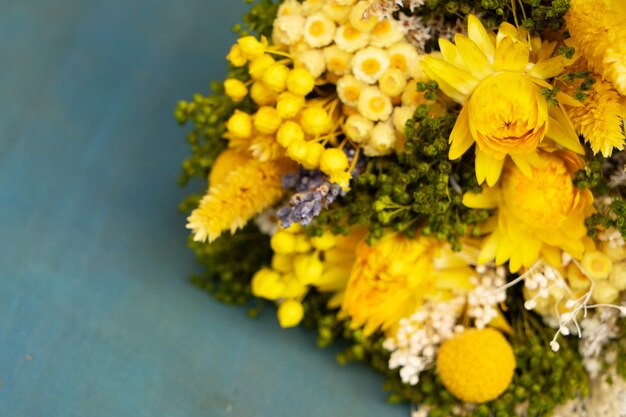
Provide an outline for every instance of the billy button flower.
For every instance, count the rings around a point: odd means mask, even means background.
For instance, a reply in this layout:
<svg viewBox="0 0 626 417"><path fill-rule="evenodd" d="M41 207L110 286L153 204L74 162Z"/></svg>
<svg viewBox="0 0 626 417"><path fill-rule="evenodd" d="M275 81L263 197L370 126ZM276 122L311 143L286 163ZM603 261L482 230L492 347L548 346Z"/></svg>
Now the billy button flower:
<svg viewBox="0 0 626 417"><path fill-rule="evenodd" d="M580 153L584 152L571 122L561 105L551 107L542 94L542 89L552 89L552 85L545 81L562 73L566 66L574 62L577 57L569 59L560 55L550 58L556 46L555 42L543 42L538 38L528 39L528 34L505 22L500 27L495 37L489 34L476 16L470 15L468 19L468 37L458 34L455 38L456 45L444 39L439 40L442 59L427 55L422 62L423 69L429 77L437 82L444 93L463 106L450 138L449 159L458 159L476 142L476 175L479 182L493 186L499 179L507 155L525 175L531 175L531 164L537 161L537 149L546 137L570 150ZM559 103L576 106L581 105L566 94L558 93L555 98Z"/></svg>
<svg viewBox="0 0 626 417"><path fill-rule="evenodd" d="M241 81L237 79L228 79L224 81L224 86L225 94L233 100L233 102L239 102L245 98L248 93L248 90L245 84Z"/></svg>

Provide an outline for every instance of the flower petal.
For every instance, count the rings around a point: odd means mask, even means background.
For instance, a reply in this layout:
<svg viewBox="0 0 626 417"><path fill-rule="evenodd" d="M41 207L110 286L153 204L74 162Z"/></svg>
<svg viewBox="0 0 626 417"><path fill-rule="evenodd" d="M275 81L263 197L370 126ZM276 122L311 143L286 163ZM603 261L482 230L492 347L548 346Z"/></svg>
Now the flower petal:
<svg viewBox="0 0 626 417"><path fill-rule="evenodd" d="M562 73L566 67L573 63L576 60L573 58L569 59L562 55L560 55L541 61L536 64L528 71L528 75L537 78L544 79L548 79L556 76ZM578 59L579 55L574 57Z"/></svg>
<svg viewBox="0 0 626 417"><path fill-rule="evenodd" d="M478 84L478 80L469 73L460 69L445 61L429 56L425 56L422 61L422 64L425 70L428 69L427 74L437 82L442 81L455 89L462 94L466 96L470 94Z"/></svg>
<svg viewBox="0 0 626 417"><path fill-rule="evenodd" d="M484 78L493 72L490 62L478 46L478 45L460 33L455 36L455 42L457 46L457 49L462 58L466 68L470 71L473 76L479 79L483 79Z"/></svg>
<svg viewBox="0 0 626 417"><path fill-rule="evenodd" d="M463 65L462 59L457 47L451 42L444 38L439 38L439 44L440 50L444 60L458 67Z"/></svg>
<svg viewBox="0 0 626 417"><path fill-rule="evenodd" d="M481 209L497 208L499 204L500 198L499 188L482 187L484 188L480 194L468 193L464 193L462 203L467 207Z"/></svg>
<svg viewBox="0 0 626 417"><path fill-rule="evenodd" d="M467 106L464 106L459 115L450 136L449 141L451 144L449 151L449 159L454 160L460 158L469 148L474 142L469 129L469 122Z"/></svg>
<svg viewBox="0 0 626 417"><path fill-rule="evenodd" d="M513 41L510 37L504 37L496 49L495 57L493 67L494 71L504 71L523 72L528 64L529 54L529 48L526 43Z"/></svg>
<svg viewBox="0 0 626 417"><path fill-rule="evenodd" d="M476 149L476 158L475 162L476 176L479 184L482 184L485 180L490 187L496 184L500 176L505 158L499 159L494 158L477 148Z"/></svg>
<svg viewBox="0 0 626 417"><path fill-rule="evenodd" d="M468 20L468 36L480 49L490 62L493 62L495 54L495 47L493 41L480 21L475 15L469 15Z"/></svg>
<svg viewBox="0 0 626 417"><path fill-rule="evenodd" d="M560 106L555 106L550 109L549 113L550 117L546 137L553 140L557 143L566 148L580 154L584 154L584 149L576 133L573 125L571 121Z"/></svg>

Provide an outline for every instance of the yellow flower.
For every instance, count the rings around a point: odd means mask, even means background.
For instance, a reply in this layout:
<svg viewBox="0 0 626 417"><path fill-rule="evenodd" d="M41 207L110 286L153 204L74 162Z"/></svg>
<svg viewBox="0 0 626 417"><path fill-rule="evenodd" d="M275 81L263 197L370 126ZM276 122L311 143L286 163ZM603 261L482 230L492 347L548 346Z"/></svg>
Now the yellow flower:
<svg viewBox="0 0 626 417"><path fill-rule="evenodd" d="M290 119L296 116L305 105L305 98L300 95L296 95L289 92L284 92L278 96L276 107L279 116L283 119Z"/></svg>
<svg viewBox="0 0 626 417"><path fill-rule="evenodd" d="M589 143L595 155L601 152L604 157L610 157L614 149L624 150L625 137L622 127L623 116L625 112L626 101L612 87L611 83L594 76L595 81L591 89L587 93L587 97L583 102L581 107L568 107L568 113L577 132L583 135L585 142ZM564 91L570 93L575 90L575 85L566 85Z"/></svg>
<svg viewBox="0 0 626 417"><path fill-rule="evenodd" d="M580 153L584 152L571 123L561 106L550 106L541 94L541 88L553 88L545 80L559 75L571 61L562 56L550 57L556 44L533 39L528 43L527 34L507 23L501 25L496 37L490 36L477 17L470 15L468 19L468 38L458 33L455 38L456 46L443 38L439 42L443 59L427 56L422 61L423 69L429 77L437 82L444 93L463 106L450 138L449 159L458 159L476 142L476 173L479 184L486 180L488 185L493 186L498 181L507 154L527 173L529 161L536 159L536 149L546 136L564 147ZM574 105L578 103L561 93L556 96L565 103Z"/></svg>
<svg viewBox="0 0 626 417"><path fill-rule="evenodd" d="M305 41L313 48L319 48L330 44L333 40L335 34L336 26L333 20L321 13L317 13L308 17L305 24L303 36Z"/></svg>
<svg viewBox="0 0 626 417"><path fill-rule="evenodd" d="M333 45L328 47L324 48L323 52L326 62L326 66L329 71L334 73L338 75L344 75L350 71L350 62L352 58L351 54L341 49L337 45Z"/></svg>
<svg viewBox="0 0 626 417"><path fill-rule="evenodd" d="M251 140L248 149L254 158L262 162L279 159L284 156L284 150L277 141L275 136L263 134L256 134Z"/></svg>
<svg viewBox="0 0 626 417"><path fill-rule="evenodd" d="M236 44L231 47L229 52L226 57L227 59L233 66L238 67L244 66L248 60L243 56L242 48L237 44Z"/></svg>
<svg viewBox="0 0 626 417"><path fill-rule="evenodd" d="M369 35L367 32L363 32L355 28L347 22L346 24L339 27L336 32L334 40L336 45L343 50L347 52L352 53L365 47L369 41Z"/></svg>
<svg viewBox="0 0 626 417"><path fill-rule="evenodd" d="M225 149L219 156L215 162L209 176L209 185L216 185L224 182L229 175L238 167L250 160L250 154L230 149Z"/></svg>
<svg viewBox="0 0 626 417"><path fill-rule="evenodd" d="M472 286L470 281L473 271L461 257L463 255L452 252L447 244L425 237L408 238L402 234L393 233L385 236L371 246L364 241L357 247L356 258L346 290L342 306L342 313L351 317L353 328L364 326L364 335L369 335L379 328L386 332L392 331L401 318L410 316L426 299L439 300L449 298L454 292L469 290Z"/></svg>
<svg viewBox="0 0 626 417"><path fill-rule="evenodd" d="M392 123L386 122L378 122L373 128L370 133L368 142L363 147L364 156L381 156L390 154L393 150L397 138Z"/></svg>
<svg viewBox="0 0 626 417"><path fill-rule="evenodd" d="M286 86L287 78L290 72L290 70L284 65L275 63L267 67L263 74L263 82L270 88L276 92L279 93L285 90Z"/></svg>
<svg viewBox="0 0 626 417"><path fill-rule="evenodd" d="M277 93L271 89L261 81L255 81L252 85L250 89L250 96L254 102L260 106L265 106L270 105L275 103L277 98Z"/></svg>
<svg viewBox="0 0 626 417"><path fill-rule="evenodd" d="M286 148L294 141L299 142L304 142L304 133L302 129L298 123L291 121L287 121L282 124L277 133L276 139L279 144Z"/></svg>
<svg viewBox="0 0 626 417"><path fill-rule="evenodd" d="M282 122L277 110L274 107L263 106L258 109L257 113L253 117L254 122L254 127L260 132L266 134L272 134L276 132L280 126Z"/></svg>
<svg viewBox="0 0 626 417"><path fill-rule="evenodd" d="M274 44L289 45L294 45L302 38L303 30L306 20L304 16L297 14L291 14L277 17L273 24L272 40Z"/></svg>
<svg viewBox="0 0 626 417"><path fill-rule="evenodd" d="M296 68L289 72L287 79L287 88L292 94L301 96L305 96L310 93L313 89L315 85L314 77L311 73L306 70L302 68Z"/></svg>
<svg viewBox="0 0 626 417"><path fill-rule="evenodd" d="M250 137L252 130L252 117L247 113L243 112L239 110L235 110L234 114L229 118L226 124L226 127L229 134L232 137L240 139L244 139Z"/></svg>
<svg viewBox="0 0 626 417"><path fill-rule="evenodd" d="M463 401L471 403L482 403L496 399L504 392L511 382L516 365L515 355L511 346L501 333L491 328L481 330L470 329L444 342L439 351L437 359L437 371L442 382L448 391Z"/></svg>
<svg viewBox="0 0 626 417"><path fill-rule="evenodd" d="M400 23L394 19L383 19L376 24L372 29L370 33L370 44L374 46L384 48L389 46L404 39L405 36Z"/></svg>
<svg viewBox="0 0 626 417"><path fill-rule="evenodd" d="M371 86L363 89L359 97L357 106L360 113L365 117L373 121L377 121L381 120L384 121L388 119L392 112L393 106L389 97L385 95L376 87Z"/></svg>
<svg viewBox="0 0 626 417"><path fill-rule="evenodd" d="M402 72L398 69L388 68L381 76L379 80L379 87L382 93L390 97L394 97L398 96L402 94L406 86L407 82L405 77Z"/></svg>
<svg viewBox="0 0 626 417"><path fill-rule="evenodd" d="M571 0L570 7L565 17L568 30L575 45L582 53L587 60L591 68L605 79L610 81L621 95L626 96L626 10L623 0Z"/></svg>
<svg viewBox="0 0 626 417"><path fill-rule="evenodd" d="M374 125L372 121L359 114L355 114L348 116L343 125L342 129L345 134L352 142L356 143L360 143L366 141L369 137Z"/></svg>
<svg viewBox="0 0 626 417"><path fill-rule="evenodd" d="M362 0L355 4L352 8L350 12L349 19L350 24L356 29L363 32L369 32L375 27L378 22L378 18L372 14L367 18L364 18L365 12L369 9L370 5L369 1Z"/></svg>
<svg viewBox="0 0 626 417"><path fill-rule="evenodd" d="M211 185L207 193L200 202L199 207L194 210L188 218L187 228L192 230L195 241L207 241L211 242L218 238L223 231L228 230L232 233L241 228L255 215L274 204L283 196L284 190L281 185L282 175L294 169L291 163L284 160L276 160L263 162L250 158L249 160L235 168L221 183ZM214 169L219 169L220 158L217 159Z"/></svg>
<svg viewBox="0 0 626 417"><path fill-rule="evenodd" d="M420 58L415 47L406 42L401 42L393 45L387 50L390 61L390 68L399 69L405 76L409 76L415 66L420 62Z"/></svg>
<svg viewBox="0 0 626 417"><path fill-rule="evenodd" d="M372 47L367 47L357 52L352 60L352 70L355 78L368 84L373 84L377 82L380 77L386 70L390 64L389 58L387 54L383 49Z"/></svg>
<svg viewBox="0 0 626 417"><path fill-rule="evenodd" d="M331 129L331 119L328 113L320 107L314 106L307 108L301 112L301 126L304 131L309 134L315 136L323 134L327 132Z"/></svg>
<svg viewBox="0 0 626 417"><path fill-rule="evenodd" d="M336 88L339 99L345 104L352 107L356 107L358 104L358 100L362 91L366 86L364 83L358 80L352 75L345 75L338 80L336 84Z"/></svg>
<svg viewBox="0 0 626 417"><path fill-rule="evenodd" d="M295 300L286 300L279 304L277 315L278 315L279 323L282 328L287 328L297 326L301 321L304 316L304 311L303 307L301 303Z"/></svg>
<svg viewBox="0 0 626 417"><path fill-rule="evenodd" d="M516 272L523 266L529 268L539 257L540 253L552 251L557 247L563 250L575 258L580 260L589 243L584 222L586 217L593 212L593 196L588 189L580 190L573 185L572 177L583 165L582 160L572 152L563 150L552 153L538 152L536 165L530 168L529 176L525 175L516 165L509 161L505 164L500 185L494 188L484 187L481 194L466 193L462 201L467 207L482 208L498 208L496 229L485 239L478 259L481 264L494 259L499 266L508 260L511 272Z"/></svg>
<svg viewBox="0 0 626 417"><path fill-rule="evenodd" d="M241 101L247 95L248 91L244 83L237 79L226 79L224 83L225 94L229 97L235 102Z"/></svg>

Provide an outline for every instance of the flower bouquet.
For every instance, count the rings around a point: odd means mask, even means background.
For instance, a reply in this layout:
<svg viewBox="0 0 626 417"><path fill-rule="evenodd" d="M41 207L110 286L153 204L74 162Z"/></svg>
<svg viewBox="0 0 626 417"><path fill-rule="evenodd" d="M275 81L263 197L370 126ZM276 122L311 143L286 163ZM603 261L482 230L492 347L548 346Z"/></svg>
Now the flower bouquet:
<svg viewBox="0 0 626 417"><path fill-rule="evenodd" d="M387 375L391 402L412 401L415 416L562 416L626 416L626 191L624 118L626 114L626 3L622 0L366 0L258 0L235 30L240 36L228 54L229 74L211 93L178 103L176 118L193 126L187 136L193 154L183 162L182 184L195 177L208 182L206 195L190 195L180 207L189 213L190 245L207 272L192 279L224 302L248 305L253 316L268 302L276 304L278 321L283 328L303 324L317 330L320 348L344 338L350 346L338 356L339 362L361 360Z"/></svg>

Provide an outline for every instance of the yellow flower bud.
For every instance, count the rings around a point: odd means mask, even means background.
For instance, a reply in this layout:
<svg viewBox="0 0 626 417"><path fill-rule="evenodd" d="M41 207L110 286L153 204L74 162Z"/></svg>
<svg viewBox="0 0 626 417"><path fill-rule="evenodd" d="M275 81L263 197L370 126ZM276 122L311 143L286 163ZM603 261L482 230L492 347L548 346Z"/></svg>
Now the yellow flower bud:
<svg viewBox="0 0 626 417"><path fill-rule="evenodd" d="M314 169L318 167L321 155L324 151L325 148L318 142L307 142L307 153L305 158L303 162L304 169Z"/></svg>
<svg viewBox="0 0 626 417"><path fill-rule="evenodd" d="M282 254L291 254L295 252L296 240L296 236L284 230L279 230L270 240L270 244L272 249L275 253Z"/></svg>
<svg viewBox="0 0 626 417"><path fill-rule="evenodd" d="M316 237L312 237L309 239L311 244L314 248L318 250L325 251L335 246L336 242L335 236L329 231L325 231L322 236Z"/></svg>
<svg viewBox="0 0 626 417"><path fill-rule="evenodd" d="M238 39L237 43L241 49L242 54L245 58L249 60L253 60L262 56L265 52L266 47L266 43L261 42L252 36L247 36Z"/></svg>
<svg viewBox="0 0 626 417"><path fill-rule="evenodd" d="M285 65L279 64L271 64L265 71L263 75L263 82L270 88L276 92L279 93L285 90L287 77L289 73L289 69Z"/></svg>
<svg viewBox="0 0 626 417"><path fill-rule="evenodd" d="M289 72L286 82L287 89L292 93L296 95L305 96L310 93L313 89L315 85L315 81L313 75L303 68L295 68Z"/></svg>
<svg viewBox="0 0 626 417"><path fill-rule="evenodd" d="M229 118L226 124L227 131L232 137L236 138L243 139L247 138L251 136L252 128L252 117L248 114L239 110L235 110L234 114Z"/></svg>
<svg viewBox="0 0 626 417"><path fill-rule="evenodd" d="M622 291L626 289L626 262L614 264L613 268L609 277L609 281L618 291Z"/></svg>
<svg viewBox="0 0 626 417"><path fill-rule="evenodd" d="M382 93L390 97L394 97L398 96L402 94L406 85L406 80L402 72L398 69L393 68L389 68L382 74L379 80L379 88Z"/></svg>
<svg viewBox="0 0 626 417"><path fill-rule="evenodd" d="M259 108L257 112L254 116L254 127L260 132L266 134L272 134L276 132L281 125L282 121L276 109L272 107L263 106Z"/></svg>
<svg viewBox="0 0 626 417"><path fill-rule="evenodd" d="M596 282L594 287L592 291L592 297L597 303L608 304L615 302L619 296L619 292L609 281L605 280L601 280Z"/></svg>
<svg viewBox="0 0 626 417"><path fill-rule="evenodd" d="M320 169L325 173L329 175L345 171L348 167L349 163L346 154L342 150L335 148L328 148L330 149L325 149L321 156L320 161Z"/></svg>
<svg viewBox="0 0 626 417"><path fill-rule="evenodd" d="M281 145L286 148L294 141L300 142L304 142L304 133L301 128L298 124L292 121L287 121L282 124L278 130L276 138L277 142Z"/></svg>
<svg viewBox="0 0 626 417"><path fill-rule="evenodd" d="M260 106L266 106L275 103L277 97L277 93L260 81L257 81L252 84L250 91L250 95L253 101Z"/></svg>
<svg viewBox="0 0 626 417"><path fill-rule="evenodd" d="M351 172L342 172L341 171L337 172L331 173L329 178L330 182L339 185L343 191L348 191L350 187L349 184L352 177Z"/></svg>
<svg viewBox="0 0 626 417"><path fill-rule="evenodd" d="M272 258L271 267L275 270L279 272L285 273L293 271L293 255L279 253L275 253Z"/></svg>
<svg viewBox="0 0 626 417"><path fill-rule="evenodd" d="M303 253L310 252L312 248L308 237L304 234L300 234L296 236L295 252L299 253Z"/></svg>
<svg viewBox="0 0 626 417"><path fill-rule="evenodd" d="M242 51L239 45L235 43L231 48L229 52L226 57L227 59L233 66L238 67L244 66L246 64L247 60L243 55Z"/></svg>
<svg viewBox="0 0 626 417"><path fill-rule="evenodd" d="M252 279L251 286L252 292L255 296L273 300L283 297L283 293L285 289L285 285L281 280L280 274L268 268L263 268L256 272Z"/></svg>
<svg viewBox="0 0 626 417"><path fill-rule="evenodd" d="M302 140L302 141L298 140L294 140L289 143L287 150L287 156L297 162L303 161L306 157L307 148L306 146L306 142Z"/></svg>
<svg viewBox="0 0 626 417"><path fill-rule="evenodd" d="M326 111L320 107L309 107L302 111L301 116L301 126L306 133L316 136L326 133L331 129L331 121L330 117Z"/></svg>
<svg viewBox="0 0 626 417"><path fill-rule="evenodd" d="M285 284L285 289L283 293L283 297L288 298L295 298L303 296L307 291L308 287L302 284L297 278L293 272L288 273L283 276L283 281Z"/></svg>
<svg viewBox="0 0 626 417"><path fill-rule="evenodd" d="M613 265L611 259L603 253L598 251L595 251L584 254L581 264L584 273L593 280L606 279L610 273Z"/></svg>
<svg viewBox="0 0 626 417"><path fill-rule="evenodd" d="M323 271L323 265L316 253L312 255L299 255L294 258L294 271L296 276L301 283L305 285L313 284L321 278Z"/></svg>
<svg viewBox="0 0 626 417"><path fill-rule="evenodd" d="M248 69L248 71L252 79L257 80L262 80L264 74L266 69L276 62L274 60L270 55L265 54L258 58L257 58L250 62Z"/></svg>
<svg viewBox="0 0 626 417"><path fill-rule="evenodd" d="M224 83L225 94L229 97L235 102L240 102L247 95L248 91L244 83L237 79L227 79Z"/></svg>
<svg viewBox="0 0 626 417"><path fill-rule="evenodd" d="M296 116L304 106L305 102L304 96L295 95L289 92L284 92L278 96L276 107L278 111L281 118L286 119L290 119Z"/></svg>
<svg viewBox="0 0 626 417"><path fill-rule="evenodd" d="M283 230L289 233L294 234L298 234L303 232L303 228L300 224L296 223L292 223L290 226L284 229Z"/></svg>
<svg viewBox="0 0 626 417"><path fill-rule="evenodd" d="M280 326L283 328L287 328L296 326L300 323L303 318L304 314L304 310L302 304L295 300L285 300L279 306L277 314Z"/></svg>

